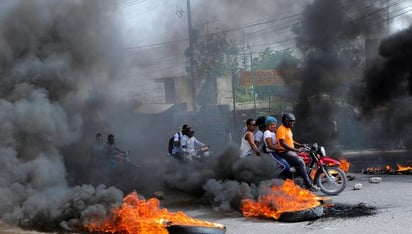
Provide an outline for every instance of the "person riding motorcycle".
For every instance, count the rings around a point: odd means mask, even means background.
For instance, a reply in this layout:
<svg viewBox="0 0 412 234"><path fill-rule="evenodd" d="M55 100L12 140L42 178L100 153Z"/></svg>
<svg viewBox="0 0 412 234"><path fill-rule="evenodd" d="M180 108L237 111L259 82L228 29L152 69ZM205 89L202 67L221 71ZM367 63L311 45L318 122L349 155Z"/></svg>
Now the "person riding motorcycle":
<svg viewBox="0 0 412 234"><path fill-rule="evenodd" d="M284 158L293 168L294 166L299 174L303 179L306 188L312 191L318 191L321 189L313 184L309 176L304 162L302 158L301 158L296 154L301 152L301 147L304 147L305 145L297 142L293 139L292 126L293 128L296 118L292 113L287 113L282 116L282 124L277 130L276 135L277 147L277 151L283 159Z"/></svg>
<svg viewBox="0 0 412 234"><path fill-rule="evenodd" d="M276 129L277 123L278 123L276 118L272 116L268 116L265 121L266 127L266 129L263 136L265 147L265 149L270 156L278 163L280 164L282 168L281 169L278 176L283 179L292 178L291 173L295 173L295 169L292 167L290 167L289 163L276 152L276 147L277 149L276 142Z"/></svg>
<svg viewBox="0 0 412 234"><path fill-rule="evenodd" d="M194 156L195 157L198 157L200 152L205 152L209 150L209 147L205 144L199 141L194 135L195 131L190 127L188 127L186 131L186 135L183 135L182 139L181 140L181 144L182 152L183 152L186 159L192 160ZM196 150L199 148L199 150L200 151Z"/></svg>

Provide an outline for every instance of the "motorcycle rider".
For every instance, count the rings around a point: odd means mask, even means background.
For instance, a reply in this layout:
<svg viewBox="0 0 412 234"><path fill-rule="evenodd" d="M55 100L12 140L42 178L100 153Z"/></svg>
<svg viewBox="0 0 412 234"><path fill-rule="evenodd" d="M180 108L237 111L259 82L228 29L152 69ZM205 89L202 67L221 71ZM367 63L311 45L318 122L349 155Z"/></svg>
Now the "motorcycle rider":
<svg viewBox="0 0 412 234"><path fill-rule="evenodd" d="M298 172L303 179L305 184L306 188L312 191L318 191L321 189L312 183L307 172L305 164L302 158L296 154L301 152L301 147L306 146L295 141L294 142L292 130L296 119L292 113L287 113L282 116L282 124L277 130L276 135L277 147L277 151L283 159L284 158L291 166L295 167ZM300 148L294 148L298 146Z"/></svg>
<svg viewBox="0 0 412 234"><path fill-rule="evenodd" d="M241 152L240 157L243 158L253 154L252 153L257 154L255 155L260 156L260 152L255 144L254 139L254 132L256 128L256 124L254 119L247 119L246 124L247 129L241 140L241 143L240 148Z"/></svg>
<svg viewBox="0 0 412 234"><path fill-rule="evenodd" d="M188 127L186 130L186 135L183 135L181 141L181 147L185 157L190 160L194 157L198 157L198 151L195 149L200 148L201 153L202 152L208 151L209 147L205 144L199 141L194 135L195 131L191 128L193 127Z"/></svg>
<svg viewBox="0 0 412 234"><path fill-rule="evenodd" d="M281 165L281 170L279 174L279 177L283 179L291 178L291 173L293 173L295 169L290 167L289 163L276 152L276 133L277 120L275 117L271 116L267 116L265 121L266 127L263 137L266 151L270 154L275 161Z"/></svg>
<svg viewBox="0 0 412 234"><path fill-rule="evenodd" d="M118 148L115 143L115 138L113 134L109 134L107 139L108 139L106 146L106 152L109 156L112 159L110 160L121 162L127 159L126 156L129 153L126 151L124 151Z"/></svg>

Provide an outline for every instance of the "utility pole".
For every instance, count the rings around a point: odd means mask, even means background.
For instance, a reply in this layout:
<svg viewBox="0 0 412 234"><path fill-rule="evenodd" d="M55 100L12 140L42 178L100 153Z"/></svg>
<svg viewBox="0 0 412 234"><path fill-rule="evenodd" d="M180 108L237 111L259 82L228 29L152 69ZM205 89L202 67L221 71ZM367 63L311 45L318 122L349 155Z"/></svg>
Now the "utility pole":
<svg viewBox="0 0 412 234"><path fill-rule="evenodd" d="M236 119L237 119L236 112L236 83L237 85L236 78L236 74L234 69L232 69L232 90L233 104L232 121L232 132L230 136L231 140L234 135L235 137L237 132L236 123L237 122Z"/></svg>
<svg viewBox="0 0 412 234"><path fill-rule="evenodd" d="M187 4L188 20L188 24L189 44L190 62L189 67L190 65L190 74L192 93L192 99L193 111L196 111L196 89L194 73L193 68L194 59L193 56L193 41L192 28L191 11L190 0L187 0Z"/></svg>
<svg viewBox="0 0 412 234"><path fill-rule="evenodd" d="M255 78L256 80L256 74L254 70L253 64L252 53L253 52L249 51L250 57L251 66L252 82L252 92L253 96L254 112L254 116L255 114L254 118L256 118L257 114L256 99L256 92L255 88L256 84L254 83L256 83Z"/></svg>

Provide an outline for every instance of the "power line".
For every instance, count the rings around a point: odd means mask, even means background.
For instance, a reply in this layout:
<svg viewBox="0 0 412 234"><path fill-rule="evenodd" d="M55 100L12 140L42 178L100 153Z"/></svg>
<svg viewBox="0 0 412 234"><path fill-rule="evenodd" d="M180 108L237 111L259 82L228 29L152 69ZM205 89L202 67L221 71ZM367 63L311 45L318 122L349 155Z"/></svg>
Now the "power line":
<svg viewBox="0 0 412 234"><path fill-rule="evenodd" d="M277 46L271 49L275 48L284 47L278 44L283 44L285 43L290 44L296 39L292 38L286 38L288 39L278 41L260 44L254 45L252 45L252 48L256 48L266 46L270 46L275 45ZM144 48L150 46L154 47L155 46L160 46L171 43L188 41L186 40L188 39L182 39L178 40L174 40L148 45L136 47L129 47L128 49L140 48ZM378 12L383 10L384 9L380 9L358 18L354 20L351 21L353 22L358 21L366 19L371 16L375 15ZM391 16L390 18L381 20L383 22L397 17L404 14L408 13L410 10L406 11L396 15ZM251 25L259 25L266 24L263 22L259 22L261 23L255 23L244 25L243 28L248 28L253 26ZM391 7L398 4L404 1L405 0L399 0L391 3ZM226 30L224 31L230 31L239 30L240 27L234 29ZM411 6L407 6L400 9L395 10L399 11L401 10ZM375 6L376 5L369 5L371 6L366 6L365 9L368 8ZM155 64L163 64L162 61L159 61ZM292 20L291 25L295 23L299 21L293 21ZM282 19L285 18L290 18L293 16L290 16L286 17L282 17ZM274 19L270 20L266 20L265 22L276 20ZM283 25L284 28L280 30L284 30L288 28L284 26ZM236 44L241 44L241 42L237 41ZM275 31L275 29L274 33L279 32L279 30ZM168 62L165 58L165 63ZM183 62L178 64L183 65ZM172 56L174 57L178 57L177 54L176 56ZM276 18L276 19L280 19L281 18ZM393 14L393 12L390 13ZM296 49L296 47L293 48ZM162 58L157 58L160 59Z"/></svg>

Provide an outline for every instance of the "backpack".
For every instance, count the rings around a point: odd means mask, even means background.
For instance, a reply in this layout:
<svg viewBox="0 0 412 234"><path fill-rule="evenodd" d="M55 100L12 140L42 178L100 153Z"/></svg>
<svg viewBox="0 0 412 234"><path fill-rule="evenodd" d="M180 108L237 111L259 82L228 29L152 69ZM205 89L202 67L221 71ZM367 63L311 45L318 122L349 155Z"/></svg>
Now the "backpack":
<svg viewBox="0 0 412 234"><path fill-rule="evenodd" d="M172 154L172 152L174 145L174 135L169 139L168 146L168 150L169 154ZM180 142L181 135L182 134L178 133L178 138Z"/></svg>

